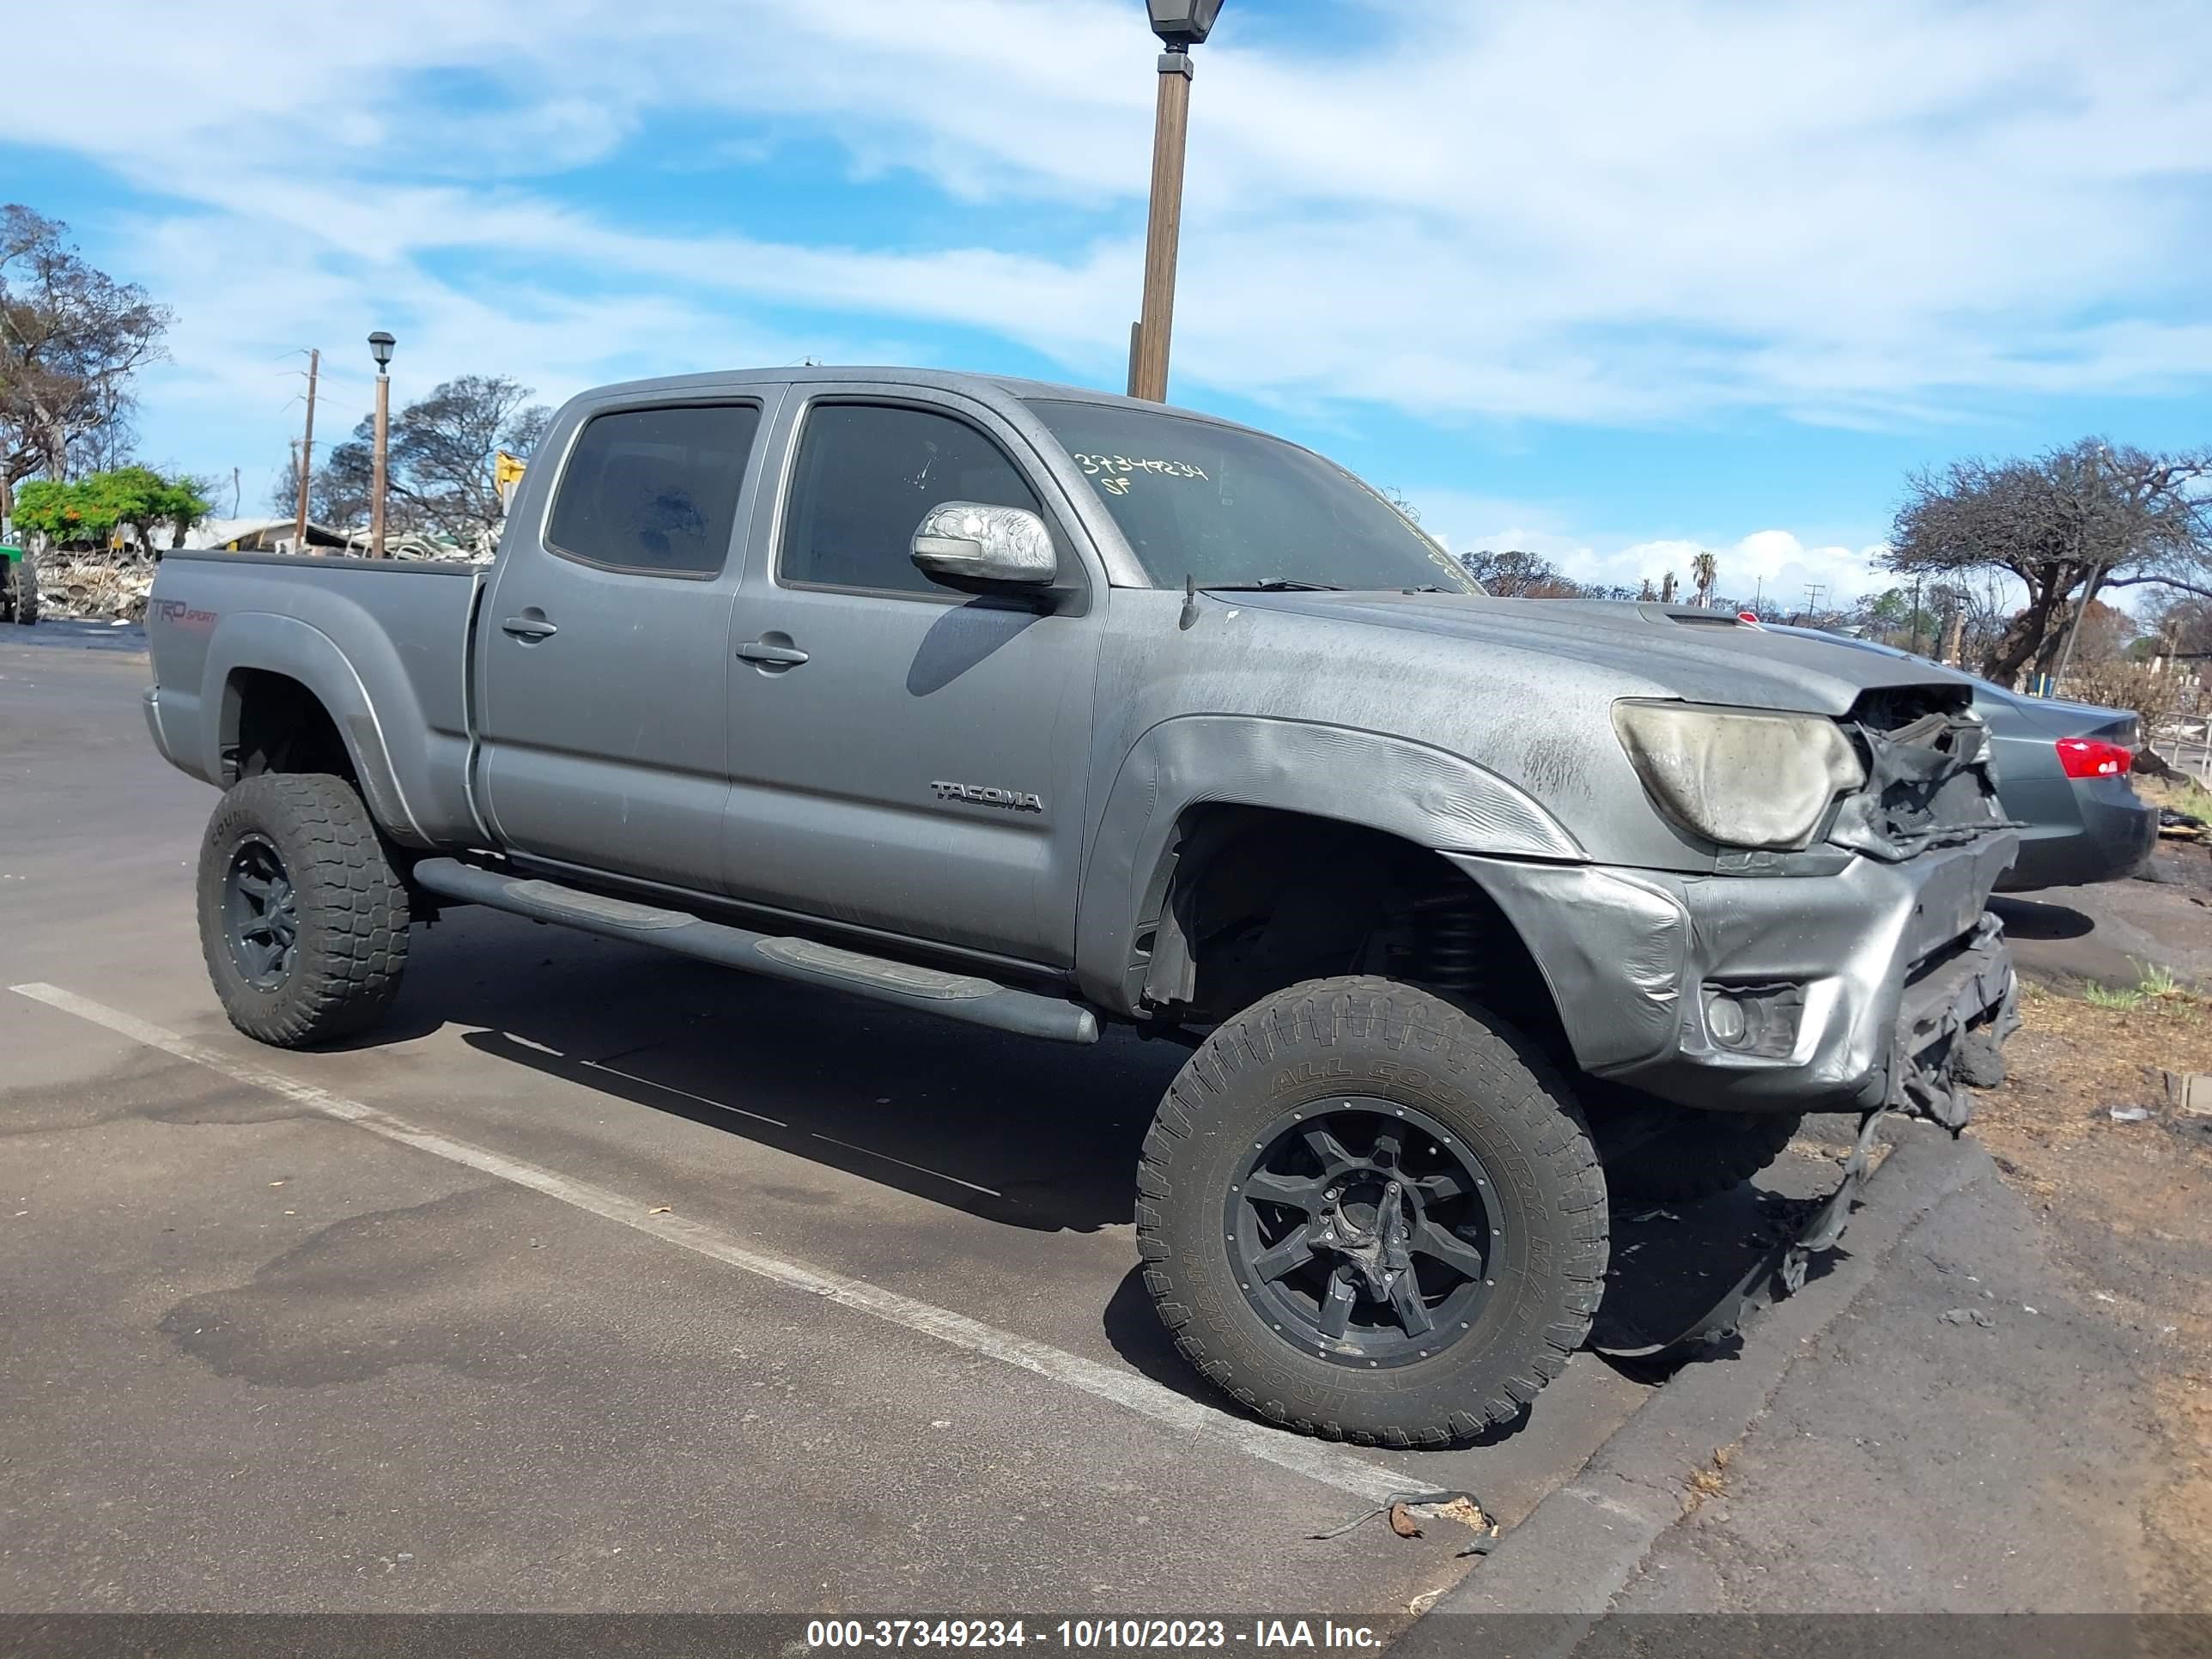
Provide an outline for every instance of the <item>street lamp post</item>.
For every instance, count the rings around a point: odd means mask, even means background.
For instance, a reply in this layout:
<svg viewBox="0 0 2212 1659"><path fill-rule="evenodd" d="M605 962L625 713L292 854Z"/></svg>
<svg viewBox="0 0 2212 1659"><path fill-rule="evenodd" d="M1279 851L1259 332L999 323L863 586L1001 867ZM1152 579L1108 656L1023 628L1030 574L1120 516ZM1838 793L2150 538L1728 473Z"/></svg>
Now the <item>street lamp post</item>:
<svg viewBox="0 0 2212 1659"><path fill-rule="evenodd" d="M1158 61L1158 94L1141 312L1132 347L1128 392L1133 397L1164 402L1166 397L1192 63L1188 48L1205 40L1218 14L1222 0L1147 0L1149 21L1164 48Z"/></svg>
<svg viewBox="0 0 2212 1659"><path fill-rule="evenodd" d="M368 335L368 343L377 367L374 401L372 469L371 557L386 557L386 508L389 411L388 367L395 343L394 336L380 330Z"/></svg>

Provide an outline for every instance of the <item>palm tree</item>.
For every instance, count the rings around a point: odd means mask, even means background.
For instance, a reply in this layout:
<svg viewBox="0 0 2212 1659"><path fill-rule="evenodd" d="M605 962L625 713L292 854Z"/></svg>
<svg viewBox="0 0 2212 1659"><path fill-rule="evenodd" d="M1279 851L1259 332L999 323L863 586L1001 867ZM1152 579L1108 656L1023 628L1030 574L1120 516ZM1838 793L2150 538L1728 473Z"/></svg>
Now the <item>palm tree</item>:
<svg viewBox="0 0 2212 1659"><path fill-rule="evenodd" d="M1700 550L1691 561L1692 574L1698 592L1697 604L1702 606L1710 606L1717 578L1717 558L1711 552Z"/></svg>

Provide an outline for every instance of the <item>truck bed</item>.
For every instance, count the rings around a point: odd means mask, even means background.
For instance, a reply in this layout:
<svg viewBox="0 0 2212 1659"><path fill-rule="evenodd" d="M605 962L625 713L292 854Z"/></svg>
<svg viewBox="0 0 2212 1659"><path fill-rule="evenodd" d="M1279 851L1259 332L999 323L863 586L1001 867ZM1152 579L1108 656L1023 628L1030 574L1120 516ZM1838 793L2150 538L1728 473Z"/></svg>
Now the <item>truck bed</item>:
<svg viewBox="0 0 2212 1659"><path fill-rule="evenodd" d="M235 689L241 673L281 674L300 681L327 708L359 759L363 789L377 815L398 836L425 847L483 840L469 785L469 639L485 565L182 550L164 556L149 599L147 622L155 683L145 696L149 722L157 748L179 769L222 787L236 775Z"/></svg>

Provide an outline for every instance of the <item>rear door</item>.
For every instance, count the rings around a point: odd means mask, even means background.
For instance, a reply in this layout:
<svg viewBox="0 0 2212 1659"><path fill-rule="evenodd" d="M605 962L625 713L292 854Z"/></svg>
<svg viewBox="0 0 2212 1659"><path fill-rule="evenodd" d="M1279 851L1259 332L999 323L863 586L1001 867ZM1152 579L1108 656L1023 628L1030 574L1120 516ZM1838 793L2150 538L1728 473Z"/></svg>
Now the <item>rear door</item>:
<svg viewBox="0 0 2212 1659"><path fill-rule="evenodd" d="M568 435L549 501L526 534L511 532L479 622L480 771L488 815L505 846L522 854L710 892L720 887L721 819L729 787L726 738L731 602L744 565L738 545L759 475L760 434L773 399L749 386L744 394L590 407Z"/></svg>
<svg viewBox="0 0 2212 1659"><path fill-rule="evenodd" d="M785 485L752 541L753 572L737 599L730 696L732 790L726 838L725 886L739 896L875 929L1057 966L1071 961L1092 695L1106 588L1068 505L1020 436L982 404L950 393L843 385L792 394L778 428ZM1056 603L963 594L934 584L909 562L910 537L930 508L953 499L1030 508L1052 527L1067 590Z"/></svg>

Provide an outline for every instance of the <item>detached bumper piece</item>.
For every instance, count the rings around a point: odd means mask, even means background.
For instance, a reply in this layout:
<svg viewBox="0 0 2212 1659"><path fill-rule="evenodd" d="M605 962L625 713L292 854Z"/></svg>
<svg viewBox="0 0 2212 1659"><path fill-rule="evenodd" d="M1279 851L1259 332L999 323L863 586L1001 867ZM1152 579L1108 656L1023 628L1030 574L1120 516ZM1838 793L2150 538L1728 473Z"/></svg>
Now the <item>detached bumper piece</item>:
<svg viewBox="0 0 2212 1659"><path fill-rule="evenodd" d="M1663 1365L1735 1335L1753 1315L1803 1287L1811 1257L1838 1244L1869 1176L1879 1125L1891 1111L1924 1117L1957 1133L1972 1116L1973 1088L1993 1086L2003 1079L2002 1043L2018 1026L2017 982L2000 923L1988 915L1957 950L1920 966L1904 988L1898 1013L1887 1098L1861 1115L1858 1135L1838 1188L1826 1199L1808 1204L1801 1216L1692 1326L1662 1340L1617 1344L1595 1339L1592 1346L1613 1357Z"/></svg>
<svg viewBox="0 0 2212 1659"><path fill-rule="evenodd" d="M2017 981L2000 924L1996 917L1985 915L1976 932L1958 951L1936 962L1923 964L1904 988L1897 1021L1886 1108L1924 1117L1957 1133L1971 1118L1973 1087L1992 1087L2004 1079L2002 1043L2021 1024L2017 1011Z"/></svg>
<svg viewBox="0 0 2212 1659"><path fill-rule="evenodd" d="M1840 1240L1873 1166L1871 1154L1880 1124L1890 1109L1885 1104L1863 1113L1854 1149L1844 1164L1842 1182L1826 1199L1808 1201L1793 1228L1783 1233L1701 1317L1677 1333L1659 1339L1607 1340L1601 1333L1593 1336L1590 1346L1611 1358L1639 1361L1657 1368L1686 1359L1738 1334L1752 1316L1802 1288L1813 1255L1833 1248Z"/></svg>

